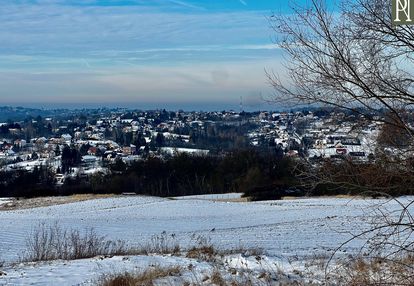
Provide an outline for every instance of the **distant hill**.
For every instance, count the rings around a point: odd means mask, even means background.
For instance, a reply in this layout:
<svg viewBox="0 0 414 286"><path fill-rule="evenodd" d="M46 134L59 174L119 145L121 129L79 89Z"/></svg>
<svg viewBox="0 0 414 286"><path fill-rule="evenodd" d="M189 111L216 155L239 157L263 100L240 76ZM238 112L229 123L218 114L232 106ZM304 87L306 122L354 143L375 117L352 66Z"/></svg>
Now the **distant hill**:
<svg viewBox="0 0 414 286"><path fill-rule="evenodd" d="M53 115L57 113L56 111L52 110L47 110L28 108L21 107L17 107L3 106L4 107L0 107L0 122L4 122L8 120L16 121L20 121L23 120L28 117L36 117L40 115L40 116L45 117Z"/></svg>
<svg viewBox="0 0 414 286"><path fill-rule="evenodd" d="M69 115L77 115L83 113L93 112L108 113L113 110L118 110L116 109L67 109L63 108L57 109L50 109L28 108L24 107L4 106L0 106L0 123L10 120L14 122L17 121L22 121L27 118L40 116L44 118L49 117L57 118L62 117Z"/></svg>

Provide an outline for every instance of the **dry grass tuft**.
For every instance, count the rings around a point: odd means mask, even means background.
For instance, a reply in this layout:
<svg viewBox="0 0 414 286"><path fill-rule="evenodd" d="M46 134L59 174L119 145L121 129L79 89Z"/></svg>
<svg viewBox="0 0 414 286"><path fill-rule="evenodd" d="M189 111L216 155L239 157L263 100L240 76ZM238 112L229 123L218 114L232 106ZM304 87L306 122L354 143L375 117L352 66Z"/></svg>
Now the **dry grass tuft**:
<svg viewBox="0 0 414 286"><path fill-rule="evenodd" d="M219 258L227 255L240 254L250 257L255 255L257 259L261 259L260 256L264 254L263 250L259 248L246 248L240 245L239 247L228 250L217 249L212 243L210 238L200 235L192 235L193 246L187 251L186 256L188 258L195 259L203 261L211 262L215 262Z"/></svg>
<svg viewBox="0 0 414 286"><path fill-rule="evenodd" d="M193 247L187 252L186 257L188 258L201 260L206 261L214 261L217 253L213 246L202 246L198 247Z"/></svg>
<svg viewBox="0 0 414 286"><path fill-rule="evenodd" d="M187 252L186 257L189 258L201 260L209 262L212 262L216 260L216 255L218 254L216 250L211 242L211 239L201 235L198 236L194 235L192 237L192 241L194 242L194 246L190 248Z"/></svg>
<svg viewBox="0 0 414 286"><path fill-rule="evenodd" d="M100 286L153 286L155 280L171 277L180 275L182 269L178 266L164 268L157 266L156 267L146 270L141 273L132 274L128 273L102 276L98 281L96 285Z"/></svg>
<svg viewBox="0 0 414 286"><path fill-rule="evenodd" d="M249 257L254 256L258 258L256 259L260 259L261 256L265 254L264 250L261 248L256 247L254 248L247 248L241 245L237 247L229 250L222 250L218 251L220 255L242 254L245 256Z"/></svg>
<svg viewBox="0 0 414 286"><path fill-rule="evenodd" d="M168 234L168 233L164 231L159 235L152 236L151 241L147 244L141 247L142 251L146 254L168 254L177 255L181 252L181 248L175 234Z"/></svg>
<svg viewBox="0 0 414 286"><path fill-rule="evenodd" d="M331 280L337 281L342 284L352 286L360 286L395 285L414 286L414 256L409 255L409 256L389 259L379 258L356 258L336 269L333 274L330 275Z"/></svg>
<svg viewBox="0 0 414 286"><path fill-rule="evenodd" d="M225 280L222 275L218 269L214 269L214 270L211 275L210 280L211 283L218 286L225 286L227 285Z"/></svg>

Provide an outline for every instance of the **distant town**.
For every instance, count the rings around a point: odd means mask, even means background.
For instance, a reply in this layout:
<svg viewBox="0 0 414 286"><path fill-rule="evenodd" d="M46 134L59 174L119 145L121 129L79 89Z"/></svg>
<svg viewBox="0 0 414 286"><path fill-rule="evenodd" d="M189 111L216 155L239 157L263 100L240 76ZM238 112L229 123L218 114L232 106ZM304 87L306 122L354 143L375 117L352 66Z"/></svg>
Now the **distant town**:
<svg viewBox="0 0 414 286"><path fill-rule="evenodd" d="M0 123L0 165L2 171L11 172L18 170L31 171L40 166L47 166L55 173L55 185L63 184L68 177L87 177L97 173L104 174L111 172L110 166L120 160L127 165L151 157L167 158L182 153L205 155L221 155L232 150L249 148L271 151L277 156L287 156L293 158L308 158L316 160L347 156L360 160L368 160L374 158L377 141L382 124L378 115L369 120L363 116L319 109L285 112L239 112L231 111L209 112L192 112L159 110L147 111L112 109L42 111L45 115L32 116L33 110L22 108L3 107L3 114L10 110L21 117L20 121L10 119Z"/></svg>

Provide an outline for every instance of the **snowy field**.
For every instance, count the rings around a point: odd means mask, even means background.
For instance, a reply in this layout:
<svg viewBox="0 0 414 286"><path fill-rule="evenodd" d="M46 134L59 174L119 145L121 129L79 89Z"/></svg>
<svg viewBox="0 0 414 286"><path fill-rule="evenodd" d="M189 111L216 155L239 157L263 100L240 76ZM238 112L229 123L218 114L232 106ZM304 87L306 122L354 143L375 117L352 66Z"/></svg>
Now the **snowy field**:
<svg viewBox="0 0 414 286"><path fill-rule="evenodd" d="M181 200L209 200L213 201L220 200L230 200L239 199L241 198L243 194L241 193L228 193L226 194L216 194L202 195L186 196L174 197L174 199Z"/></svg>
<svg viewBox="0 0 414 286"><path fill-rule="evenodd" d="M266 259L283 261L291 257L304 261L309 257L319 254L329 253L350 236L349 232L357 232L367 227L372 206L384 202L380 200L321 198L246 203L240 202L217 202L215 196L207 196L173 199L167 199L148 197L132 196L100 199L39 208L9 211L0 211L0 260L4 260L8 264L18 261L25 248L25 239L33 229L41 223L52 224L56 222L64 228L86 229L93 227L99 235L104 235L109 239L119 239L127 241L132 245L142 245L150 241L151 237L165 231L170 234L175 234L181 244L190 243L190 239L193 234L209 237L215 246L224 249L236 248L240 246L247 247L262 248L266 254ZM7 276L0 276L0 285L25 285L31 283L35 285L74 285L93 280L98 273L105 273L105 270L130 270L147 263L151 264L179 263L180 258L147 257L122 259L116 257L104 260L92 259L67 262L58 262L11 266L4 267ZM356 241L342 249L347 254L355 252L363 241ZM207 271L209 266L204 263L193 261L192 263ZM240 195L227 195L230 198L236 198ZM391 208L398 206L391 204ZM219 198L226 199L225 195Z"/></svg>

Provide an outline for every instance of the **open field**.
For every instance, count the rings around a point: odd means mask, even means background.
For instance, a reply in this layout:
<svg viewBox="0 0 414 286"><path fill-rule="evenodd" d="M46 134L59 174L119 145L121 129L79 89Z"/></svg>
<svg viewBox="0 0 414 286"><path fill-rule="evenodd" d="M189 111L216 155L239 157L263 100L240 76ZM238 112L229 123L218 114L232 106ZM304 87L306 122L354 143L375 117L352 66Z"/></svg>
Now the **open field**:
<svg viewBox="0 0 414 286"><path fill-rule="evenodd" d="M110 271L124 271L147 265L198 265L202 271L211 271L211 266L203 262L181 258L158 256L141 257L97 258L66 262L52 262L10 265L21 257L25 249L25 242L31 231L41 223L51 225L56 223L64 228L81 230L92 228L100 235L112 240L125 240L129 245L139 247L150 241L153 236L163 233L173 234L183 247L191 244L191 237L201 235L211 239L211 243L223 250L238 248L262 248L265 253L264 259L269 259L273 265L277 263L286 268L292 268L288 261L295 261L301 265L312 257L327 255L350 236L349 232L357 232L366 228L370 219L370 211L373 206L385 202L384 200L373 200L338 198L323 198L257 202L225 202L213 200L209 197L199 197L168 199L149 197L132 196L103 198L29 209L20 209L0 212L1 231L0 236L0 259L6 262L4 269L6 276L0 276L0 285L17 285L31 282L40 285L46 282L52 285L73 285L89 281L89 284L101 274ZM364 241L355 241L341 249L340 255L355 253ZM236 254L228 258L230 264L247 258ZM390 203L388 207L397 208L396 204ZM234 199L236 195L228 197Z"/></svg>
<svg viewBox="0 0 414 286"><path fill-rule="evenodd" d="M103 198L113 197L115 195L103 195L77 194L79 195L66 196L46 197L34 198L22 199L24 198L18 199L13 198L1 199L0 197L0 211L11 210L26 209L30 209L40 207L45 207L64 204L89 200Z"/></svg>

